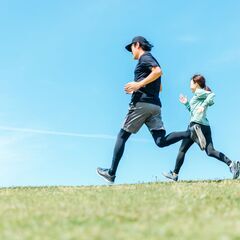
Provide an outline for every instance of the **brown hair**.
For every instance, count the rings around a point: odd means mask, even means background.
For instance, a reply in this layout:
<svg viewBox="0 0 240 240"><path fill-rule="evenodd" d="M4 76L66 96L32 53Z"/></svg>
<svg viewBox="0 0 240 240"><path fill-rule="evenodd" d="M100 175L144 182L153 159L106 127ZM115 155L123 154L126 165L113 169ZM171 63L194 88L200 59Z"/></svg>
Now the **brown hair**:
<svg viewBox="0 0 240 240"><path fill-rule="evenodd" d="M206 85L206 81L204 77L205 76L203 76L199 74L195 74L192 78L192 79L194 83L198 83L198 84L200 87L201 88L207 91L211 91L211 89L207 86Z"/></svg>

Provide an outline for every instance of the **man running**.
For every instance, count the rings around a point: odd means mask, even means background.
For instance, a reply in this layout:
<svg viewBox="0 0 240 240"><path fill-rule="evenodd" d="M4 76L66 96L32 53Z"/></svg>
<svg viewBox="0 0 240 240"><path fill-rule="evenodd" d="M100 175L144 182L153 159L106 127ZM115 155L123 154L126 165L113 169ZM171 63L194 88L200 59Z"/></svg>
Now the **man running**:
<svg viewBox="0 0 240 240"><path fill-rule="evenodd" d="M136 133L145 123L151 133L156 144L160 147L164 147L177 142L189 136L184 132L177 132L171 133L165 136L166 132L163 123L161 115L161 102L159 96L159 92L161 89L161 81L162 71L158 61L154 58L150 52L153 46L143 36L138 36L133 38L132 42L125 47L130 52L132 52L134 60L138 60L134 73L134 81L126 84L124 89L127 94L132 94L131 101L129 105L129 109L123 125L118 135L115 146L113 156L111 169L97 168L97 173L106 180L111 183L114 183L116 171L120 160L123 154L125 145L126 142L132 133Z"/></svg>

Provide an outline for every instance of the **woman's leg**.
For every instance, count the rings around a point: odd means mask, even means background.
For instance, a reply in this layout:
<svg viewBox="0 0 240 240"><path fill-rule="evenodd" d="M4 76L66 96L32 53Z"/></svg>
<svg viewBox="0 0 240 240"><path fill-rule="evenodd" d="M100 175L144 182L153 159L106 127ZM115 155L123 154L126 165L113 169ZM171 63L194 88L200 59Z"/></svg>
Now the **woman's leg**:
<svg viewBox="0 0 240 240"><path fill-rule="evenodd" d="M173 173L178 174L183 164L185 157L185 155L188 150L192 145L195 142L190 138L188 138L183 140L181 146L180 146L176 161L175 166Z"/></svg>
<svg viewBox="0 0 240 240"><path fill-rule="evenodd" d="M233 179L235 179L239 177L240 173L240 162L238 161L232 161L224 154L223 153L216 150L214 148L211 135L211 131L210 127L205 127L206 129L204 130L206 141L206 152L208 156L215 158L222 162L223 162L229 166L230 170L230 171L233 175Z"/></svg>
<svg viewBox="0 0 240 240"><path fill-rule="evenodd" d="M210 126L202 126L203 133L205 137L206 141L206 148L205 150L208 156L215 158L225 163L229 166L231 165L232 161L224 154L223 153L216 150L215 149L213 145L212 137L211 134L211 130Z"/></svg>
<svg viewBox="0 0 240 240"><path fill-rule="evenodd" d="M208 142L206 146L206 150L205 150L208 156L215 158L225 163L229 166L231 165L232 161L224 154L223 153L216 150L215 150L212 142Z"/></svg>
<svg viewBox="0 0 240 240"><path fill-rule="evenodd" d="M178 179L178 174L182 165L184 161L185 155L188 150L194 142L190 137L188 138L183 140L179 150L175 165L174 171L170 171L169 173L163 173L163 175L167 178L172 179L170 180L177 181Z"/></svg>

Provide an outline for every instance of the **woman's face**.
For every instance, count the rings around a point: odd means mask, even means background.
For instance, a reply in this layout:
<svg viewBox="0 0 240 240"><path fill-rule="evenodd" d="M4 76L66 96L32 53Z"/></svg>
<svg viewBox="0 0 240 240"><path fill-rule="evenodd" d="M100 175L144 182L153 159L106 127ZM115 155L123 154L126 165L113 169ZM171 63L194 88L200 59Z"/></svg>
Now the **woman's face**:
<svg viewBox="0 0 240 240"><path fill-rule="evenodd" d="M199 87L198 83L195 83L192 79L190 83L190 88L193 93L195 92L198 87L199 89Z"/></svg>

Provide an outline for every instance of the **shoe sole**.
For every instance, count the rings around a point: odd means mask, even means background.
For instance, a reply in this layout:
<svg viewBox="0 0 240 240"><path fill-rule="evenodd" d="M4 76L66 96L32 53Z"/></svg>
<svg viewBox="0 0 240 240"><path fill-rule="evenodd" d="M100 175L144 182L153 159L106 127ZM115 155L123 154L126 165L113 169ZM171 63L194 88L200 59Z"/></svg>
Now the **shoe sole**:
<svg viewBox="0 0 240 240"><path fill-rule="evenodd" d="M163 176L171 180L172 181L177 182L179 180L175 180L168 176L167 174L163 173L162 174Z"/></svg>
<svg viewBox="0 0 240 240"><path fill-rule="evenodd" d="M239 177L240 173L240 162L238 161L236 162L238 171L237 172L233 177L233 179L237 179Z"/></svg>
<svg viewBox="0 0 240 240"><path fill-rule="evenodd" d="M106 178L102 175L96 170L96 173L106 181L108 183L113 184L115 183L111 181Z"/></svg>
<svg viewBox="0 0 240 240"><path fill-rule="evenodd" d="M201 150L205 150L206 146L206 140L203 134L200 126L195 125L194 128L195 131L198 138Z"/></svg>
<svg viewBox="0 0 240 240"><path fill-rule="evenodd" d="M240 161L237 161L238 173L237 179L239 177L240 173Z"/></svg>

